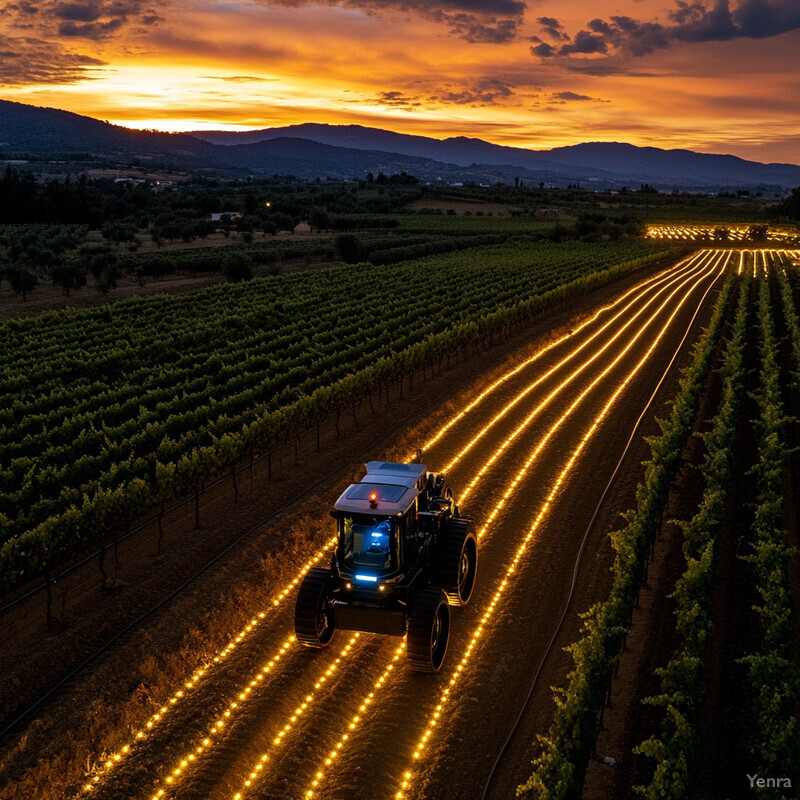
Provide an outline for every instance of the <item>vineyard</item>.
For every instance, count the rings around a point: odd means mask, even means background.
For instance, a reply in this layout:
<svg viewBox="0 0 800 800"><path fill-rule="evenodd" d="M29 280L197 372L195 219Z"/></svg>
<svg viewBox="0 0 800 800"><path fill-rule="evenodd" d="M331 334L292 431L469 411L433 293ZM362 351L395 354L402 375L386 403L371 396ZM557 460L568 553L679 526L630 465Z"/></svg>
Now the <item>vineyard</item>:
<svg viewBox="0 0 800 800"><path fill-rule="evenodd" d="M330 647L314 653L296 643L292 625L295 588L309 568L329 563L332 543L328 510L342 479L273 522L264 522L256 546L273 555L304 525L318 531L289 550L268 583L242 558L225 574L244 621L220 627L219 642L186 638L172 674L160 676L148 654L157 638L156 623L115 655L113 686L86 675L2 753L0 800L17 797L269 800L530 798L607 798L796 797L798 767L797 482L800 400L800 252L786 250L702 249L664 268L663 245L507 242L385 266L358 264L213 287L190 297L139 298L107 307L10 321L1 326L4 351L2 426L2 573L7 589L51 572L85 549L110 545L143 515L178 497L199 497L204 483L234 470L306 434L313 442L321 424L366 426L370 411L387 411L389 398L419 393L421 380L487 356L514 331L530 335L547 311L580 299L583 312L493 367L490 375L396 435L381 457L421 461L445 473L480 542L480 570L471 604L456 610L444 669L430 676L405 669L405 639L339 631ZM668 594L669 625L657 625L642 597L655 586L655 570ZM635 684L621 684L627 661L643 649L648 669ZM168 606L160 623L174 631L187 622ZM619 750L600 749L612 727L624 742ZM223 528L234 524L233 496L219 514ZM724 730L731 748L720 747L708 730ZM752 791L747 774L773 780ZM673 542L678 560L664 559L665 542Z"/></svg>
<svg viewBox="0 0 800 800"><path fill-rule="evenodd" d="M663 254L641 245L551 246L517 245L476 249L464 255L424 259L387 269L364 264L309 274L276 276L238 287L222 286L185 299L156 296L96 311L47 315L37 320L7 322L0 333L4 351L12 355L2 366L1 440L5 458L0 480L0 519L3 523L0 576L7 587L47 570L92 542L101 544L156 504L199 490L202 483L244 459L271 448L328 417L367 401L374 405L386 387L422 367L441 368L441 362L530 319L543 310Z"/></svg>

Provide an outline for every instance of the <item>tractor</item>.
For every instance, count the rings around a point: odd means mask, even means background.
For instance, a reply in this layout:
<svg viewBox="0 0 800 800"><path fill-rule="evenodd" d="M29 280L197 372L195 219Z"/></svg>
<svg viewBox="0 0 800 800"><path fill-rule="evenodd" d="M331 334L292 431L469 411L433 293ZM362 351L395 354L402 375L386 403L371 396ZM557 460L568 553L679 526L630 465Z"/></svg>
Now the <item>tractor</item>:
<svg viewBox="0 0 800 800"><path fill-rule="evenodd" d="M337 542L330 568L310 568L300 586L295 605L295 631L298 642L314 649L328 645L337 630L358 631L407 638L406 655L412 668L426 672L437 672L445 659L450 629L450 607L467 605L475 584L477 565L477 541L467 518L462 518L442 474L428 473L426 465L370 461L361 482L349 486L337 500L331 513L336 522Z"/></svg>

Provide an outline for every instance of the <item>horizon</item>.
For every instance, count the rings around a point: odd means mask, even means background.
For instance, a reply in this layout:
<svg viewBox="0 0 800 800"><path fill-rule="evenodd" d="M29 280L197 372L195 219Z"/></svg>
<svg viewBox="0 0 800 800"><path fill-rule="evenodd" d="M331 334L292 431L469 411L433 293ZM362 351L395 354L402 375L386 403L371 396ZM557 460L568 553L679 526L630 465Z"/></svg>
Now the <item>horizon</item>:
<svg viewBox="0 0 800 800"><path fill-rule="evenodd" d="M502 145L487 138L469 136L464 133L454 133L440 137L423 134L404 134L400 131L389 128L383 128L355 123L328 123L316 121L304 121L269 127L216 126L211 122L201 128L171 129L155 127L148 124L137 125L120 123L87 115L81 115L96 121L135 131L156 133L192 135L207 133L249 133L263 131L279 130L283 128L307 125L324 125L332 127L359 127L369 130L377 130L404 135L422 135L432 140L443 141L454 138L465 138L502 146L514 147L514 145ZM652 147L666 152L683 150L704 155L731 156L738 158L742 157L730 152L704 152L678 147L666 148L655 145L635 145L628 141L595 139L570 143L569 145L555 145L551 148L522 148L537 152L548 152L552 149L594 144L608 144L631 145L635 147ZM800 166L800 159L796 162L770 162L744 158L743 160L770 166ZM38 108L73 113L68 109L59 109L47 106L33 106ZM346 144L336 145L346 149L359 149Z"/></svg>
<svg viewBox="0 0 800 800"><path fill-rule="evenodd" d="M613 6L580 0L488 0L445 0L433 7L415 0L249 0L150 6L147 0L67 0L44 6L21 0L2 11L0 87L4 99L73 112L130 128L178 132L219 130L250 131L314 121L335 125L353 124L440 139L463 136L537 151L595 141L730 155L763 163L800 163L800 106L785 102L800 89L800 11L791 0L672 0L665 6L656 0L621 0Z"/></svg>

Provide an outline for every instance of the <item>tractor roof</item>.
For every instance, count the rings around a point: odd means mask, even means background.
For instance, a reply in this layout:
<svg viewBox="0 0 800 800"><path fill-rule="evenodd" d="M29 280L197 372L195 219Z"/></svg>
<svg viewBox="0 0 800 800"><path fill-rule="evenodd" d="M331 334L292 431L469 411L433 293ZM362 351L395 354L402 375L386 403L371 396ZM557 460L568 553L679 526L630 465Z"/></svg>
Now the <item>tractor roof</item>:
<svg viewBox="0 0 800 800"><path fill-rule="evenodd" d="M427 473L427 466L420 464L406 464L386 462L372 461L365 465L367 474L360 482L385 483L404 485L410 487L415 486L421 477Z"/></svg>
<svg viewBox="0 0 800 800"><path fill-rule="evenodd" d="M415 464L401 464L373 461L366 465L367 475L357 484L351 484L341 495L334 505L336 510L384 517L404 513L410 507L420 490L419 481L426 473L427 469L425 465ZM371 495L375 495L374 506L370 501Z"/></svg>

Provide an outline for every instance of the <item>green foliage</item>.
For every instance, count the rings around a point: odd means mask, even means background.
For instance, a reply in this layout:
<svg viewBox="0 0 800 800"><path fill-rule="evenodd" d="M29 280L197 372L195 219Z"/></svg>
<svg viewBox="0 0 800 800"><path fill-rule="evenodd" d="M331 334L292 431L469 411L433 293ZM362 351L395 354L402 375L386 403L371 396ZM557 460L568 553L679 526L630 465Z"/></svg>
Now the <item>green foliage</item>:
<svg viewBox="0 0 800 800"><path fill-rule="evenodd" d="M789 456L785 443L787 425L796 421L784 415L777 344L768 281L761 281L758 305L760 341L760 384L755 396L759 410L758 418L753 421L759 445L757 462L751 471L757 481L757 502L755 511L753 552L748 559L753 563L760 602L755 609L759 618L762 640L760 649L741 660L748 666L757 718L757 728L752 749L754 765L762 774L780 776L797 775L800 770L798 755L797 701L800 697L800 677L795 649L796 622L788 569L789 559L797 553L787 545L783 509L784 482ZM790 332L796 327L790 318L797 315L784 292L784 312ZM772 798L789 798L789 794L774 786L760 795Z"/></svg>
<svg viewBox="0 0 800 800"><path fill-rule="evenodd" d="M232 283L253 279L253 262L251 258L245 254L239 253L227 253L222 260L222 271L225 278Z"/></svg>
<svg viewBox="0 0 800 800"><path fill-rule="evenodd" d="M720 403L708 433L704 435L706 452L700 471L705 487L699 508L690 520L680 523L684 538L683 549L687 566L674 587L677 649L665 667L658 670L661 686L659 695L646 698L644 702L664 709L659 733L650 737L633 750L656 761L650 782L635 788L638 796L650 800L682 800L687 797L698 749L697 712L706 694L705 647L711 629L711 609L716 541L724 526L725 508L734 458L733 445L743 390L742 380L750 279L746 275L740 285L736 314L720 371L722 383Z"/></svg>

